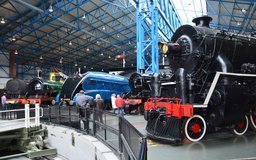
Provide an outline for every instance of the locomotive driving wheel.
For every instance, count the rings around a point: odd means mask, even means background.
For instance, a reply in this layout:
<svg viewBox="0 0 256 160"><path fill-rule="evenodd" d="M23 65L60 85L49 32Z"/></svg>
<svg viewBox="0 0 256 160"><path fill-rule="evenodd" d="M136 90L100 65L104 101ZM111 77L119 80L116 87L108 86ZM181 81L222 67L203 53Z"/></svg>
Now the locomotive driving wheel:
<svg viewBox="0 0 256 160"><path fill-rule="evenodd" d="M203 117L199 115L194 115L194 116L189 118L185 123L184 130L186 138L188 138L190 141L195 142L200 141L204 136L206 132L206 123Z"/></svg>
<svg viewBox="0 0 256 160"><path fill-rule="evenodd" d="M232 131L233 134L240 136L244 134L247 130L248 129L249 121L247 116L245 116L244 120L241 122L235 125Z"/></svg>
<svg viewBox="0 0 256 160"><path fill-rule="evenodd" d="M254 112L253 110L249 116L250 124L249 122L251 129L254 129L252 130L256 131L256 112L254 109Z"/></svg>

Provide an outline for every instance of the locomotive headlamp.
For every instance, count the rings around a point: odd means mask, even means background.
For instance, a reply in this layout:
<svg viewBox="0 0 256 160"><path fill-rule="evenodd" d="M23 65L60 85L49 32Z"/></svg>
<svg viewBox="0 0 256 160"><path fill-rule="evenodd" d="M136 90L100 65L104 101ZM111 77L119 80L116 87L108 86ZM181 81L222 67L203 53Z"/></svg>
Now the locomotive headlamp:
<svg viewBox="0 0 256 160"><path fill-rule="evenodd" d="M169 44L160 42L159 41L158 45L161 50L162 50L163 54L167 54L168 51L171 50L175 52L176 51L180 50L180 45L177 43L167 43Z"/></svg>
<svg viewBox="0 0 256 160"><path fill-rule="evenodd" d="M168 49L168 45L166 44L165 43L162 47L162 51L165 55L167 53Z"/></svg>
<svg viewBox="0 0 256 160"><path fill-rule="evenodd" d="M168 45L165 43L159 42L158 45L158 47L162 50L163 54L166 54L168 50Z"/></svg>

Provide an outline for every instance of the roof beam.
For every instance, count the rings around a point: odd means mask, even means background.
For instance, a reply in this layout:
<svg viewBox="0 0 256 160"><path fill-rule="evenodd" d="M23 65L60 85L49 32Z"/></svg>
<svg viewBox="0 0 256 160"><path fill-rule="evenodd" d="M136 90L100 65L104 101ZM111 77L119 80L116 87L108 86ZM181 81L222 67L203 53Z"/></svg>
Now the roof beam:
<svg viewBox="0 0 256 160"><path fill-rule="evenodd" d="M249 14L246 19L246 21L243 27L241 34L245 34L244 33L247 27L250 23L251 19L253 16L255 12L256 7L256 3L254 3L252 9L251 9Z"/></svg>
<svg viewBox="0 0 256 160"><path fill-rule="evenodd" d="M86 31L85 29L81 29L77 26L66 21L60 18L57 18L55 19L62 23L66 25L81 31L81 32L85 32L84 33L89 35L93 37L97 37L95 35L90 32ZM23 1L24 0L14 0L17 2L23 5L24 6L37 11L41 13L45 13L44 12L43 10L28 3ZM103 42L111 44L109 41L106 40L102 38L99 38L99 40L103 41ZM112 44L115 47L119 49L121 49L123 48L114 44Z"/></svg>

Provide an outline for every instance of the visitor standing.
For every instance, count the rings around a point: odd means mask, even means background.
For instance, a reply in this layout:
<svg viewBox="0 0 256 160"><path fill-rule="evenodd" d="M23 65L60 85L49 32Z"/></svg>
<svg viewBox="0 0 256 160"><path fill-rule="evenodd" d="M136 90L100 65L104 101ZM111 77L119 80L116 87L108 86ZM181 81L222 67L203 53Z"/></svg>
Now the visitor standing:
<svg viewBox="0 0 256 160"><path fill-rule="evenodd" d="M2 110L6 110L6 94L5 92L1 98Z"/></svg>
<svg viewBox="0 0 256 160"><path fill-rule="evenodd" d="M96 113L96 120L101 122L102 123L103 122L102 118L102 114L104 110L104 101L101 97L100 94L96 94L95 101L94 99L95 104L95 108L99 111L94 112Z"/></svg>
<svg viewBox="0 0 256 160"><path fill-rule="evenodd" d="M89 104L93 101L93 97L86 95L85 95L83 90L80 90L79 94L76 95L76 104L79 109L79 114L81 118L85 117L85 109L90 107L91 104Z"/></svg>
<svg viewBox="0 0 256 160"><path fill-rule="evenodd" d="M122 116L124 115L123 109L124 105L124 100L119 96L121 95L117 95L117 97L115 101L116 105L116 106L118 109L118 114Z"/></svg>
<svg viewBox="0 0 256 160"><path fill-rule="evenodd" d="M115 104L116 96L117 95L113 94L111 96L111 101L112 109L113 113L115 113L117 109L116 102Z"/></svg>

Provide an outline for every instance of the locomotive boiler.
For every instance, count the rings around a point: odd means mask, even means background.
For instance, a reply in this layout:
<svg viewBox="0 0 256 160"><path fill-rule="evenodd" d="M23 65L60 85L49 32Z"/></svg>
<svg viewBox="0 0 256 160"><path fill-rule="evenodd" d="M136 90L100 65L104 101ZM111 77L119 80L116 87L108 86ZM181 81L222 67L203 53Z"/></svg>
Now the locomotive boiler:
<svg viewBox="0 0 256 160"><path fill-rule="evenodd" d="M15 79L11 79L7 81L5 89L6 89L7 94L7 98L18 98L19 95L25 95L27 86L26 82L22 80L14 78Z"/></svg>
<svg viewBox="0 0 256 160"><path fill-rule="evenodd" d="M137 78L134 82L143 82L139 86L151 86L151 96L144 106L145 112L144 116L147 121L147 126L146 128L148 135L154 138L175 142L182 142L185 137L192 141L198 141L203 138L207 130L217 130L221 128L229 128L235 135L243 135L247 130L249 125L254 130L256 130L256 57L255 51L256 49L256 38L251 35L241 35L223 30L211 29L208 25L213 18L206 16L193 19L196 26L184 25L177 29L170 42L164 43L159 43L159 47L168 58L169 62L169 66L162 72L158 75Z"/></svg>

